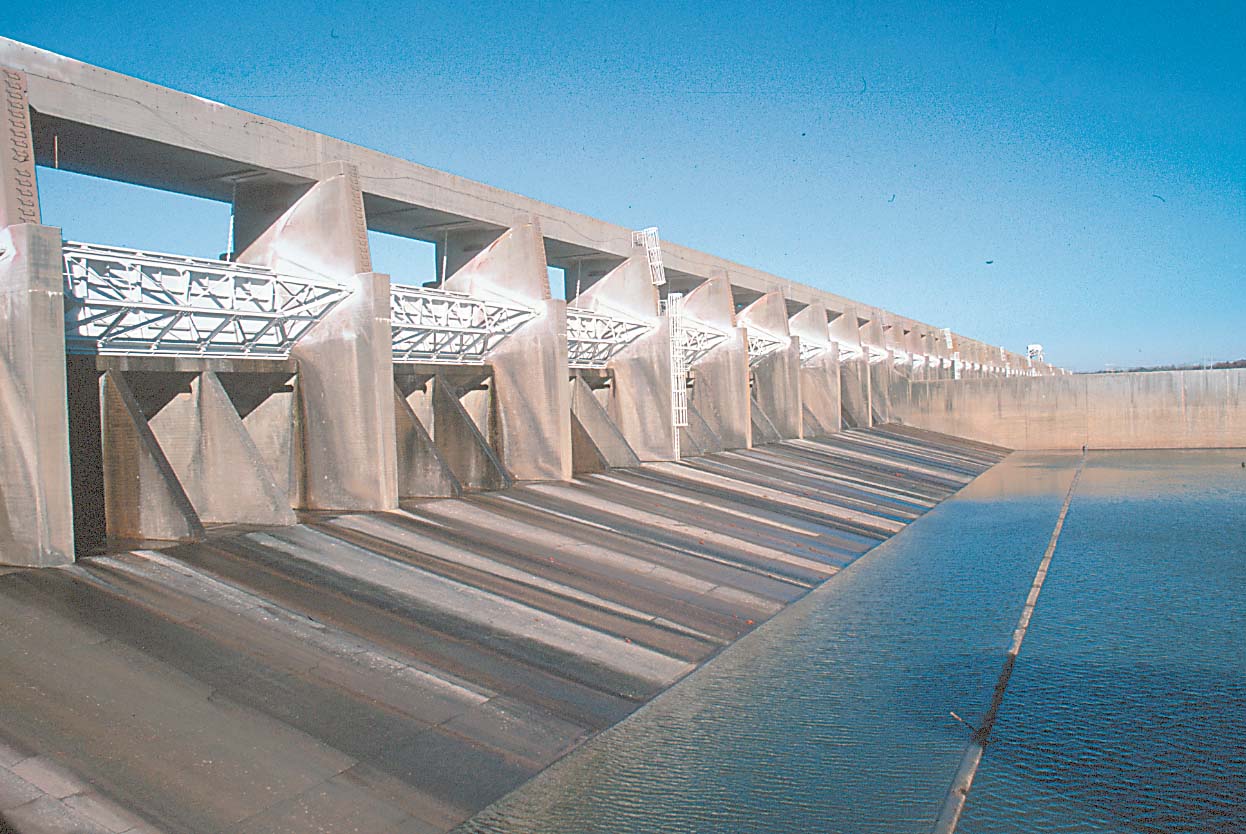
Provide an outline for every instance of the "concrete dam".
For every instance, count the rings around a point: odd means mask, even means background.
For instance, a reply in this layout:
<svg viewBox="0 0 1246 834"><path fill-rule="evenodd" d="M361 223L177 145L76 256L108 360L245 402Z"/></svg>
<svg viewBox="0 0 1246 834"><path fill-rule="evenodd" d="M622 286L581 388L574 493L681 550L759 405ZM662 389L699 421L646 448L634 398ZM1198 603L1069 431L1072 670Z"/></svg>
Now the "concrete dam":
<svg viewBox="0 0 1246 834"><path fill-rule="evenodd" d="M622 227L0 38L7 124L0 156L0 601L0 814L17 831L449 831L635 710L1019 449L1213 448L1246 445L1246 370L1085 377L957 333L660 240L656 230ZM45 225L36 184L40 165L229 203L233 250L213 259L77 240L73 229ZM370 230L434 244L438 280L413 287L371 270ZM566 275L565 300L550 292L550 266Z"/></svg>

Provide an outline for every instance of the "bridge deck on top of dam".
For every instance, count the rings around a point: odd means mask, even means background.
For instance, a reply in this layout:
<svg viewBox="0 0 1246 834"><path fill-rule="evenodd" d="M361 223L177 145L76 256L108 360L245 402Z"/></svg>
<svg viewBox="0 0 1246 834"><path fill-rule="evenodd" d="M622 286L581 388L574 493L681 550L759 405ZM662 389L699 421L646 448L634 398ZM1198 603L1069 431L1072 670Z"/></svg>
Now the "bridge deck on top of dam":
<svg viewBox="0 0 1246 834"><path fill-rule="evenodd" d="M614 724L722 649L971 481L1007 454L1001 449L896 425L576 478L571 483L525 483L500 492L406 503L400 512L305 516L297 527L218 531L205 542L99 556L50 570L13 570L0 576L0 693L6 715L0 746L0 813L20 830L127 831L311 831L445 831L506 793L601 729Z"/></svg>

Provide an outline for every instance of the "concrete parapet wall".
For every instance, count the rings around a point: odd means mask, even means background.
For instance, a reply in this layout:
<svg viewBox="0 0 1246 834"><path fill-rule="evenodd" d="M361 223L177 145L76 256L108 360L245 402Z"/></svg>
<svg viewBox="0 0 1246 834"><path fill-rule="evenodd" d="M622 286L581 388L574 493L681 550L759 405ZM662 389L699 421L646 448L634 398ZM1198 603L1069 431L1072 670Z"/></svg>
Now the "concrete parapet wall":
<svg viewBox="0 0 1246 834"><path fill-rule="evenodd" d="M898 380L891 399L894 416L910 425L1016 449L1079 449L1083 445L1097 449L1246 447L1246 370L1232 369L1009 378L919 381Z"/></svg>

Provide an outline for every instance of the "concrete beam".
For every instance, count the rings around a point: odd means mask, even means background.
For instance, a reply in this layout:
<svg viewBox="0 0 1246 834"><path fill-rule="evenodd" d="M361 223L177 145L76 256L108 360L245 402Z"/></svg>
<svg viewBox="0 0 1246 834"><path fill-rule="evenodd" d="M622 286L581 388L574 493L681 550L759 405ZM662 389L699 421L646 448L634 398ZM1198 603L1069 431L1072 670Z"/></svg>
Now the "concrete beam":
<svg viewBox="0 0 1246 834"><path fill-rule="evenodd" d="M0 141L0 227L22 224L40 224L41 220L35 170L35 156L31 127L26 74L0 65L0 79L3 83L5 129Z"/></svg>
<svg viewBox="0 0 1246 834"><path fill-rule="evenodd" d="M27 74L30 104L38 113L32 124L36 160L47 165L55 159L60 168L228 201L239 184L259 181L286 186L311 183L316 165L341 160L358 168L373 229L435 241L443 228L471 224L502 230L534 217L562 261L580 254L604 254L626 259L631 253L631 230L587 216L230 107L96 67L15 41L0 38L0 62ZM706 278L722 274L733 284L760 293L776 291L794 301L807 304L819 301L832 310L856 303L849 299L674 243L662 244L668 274Z"/></svg>

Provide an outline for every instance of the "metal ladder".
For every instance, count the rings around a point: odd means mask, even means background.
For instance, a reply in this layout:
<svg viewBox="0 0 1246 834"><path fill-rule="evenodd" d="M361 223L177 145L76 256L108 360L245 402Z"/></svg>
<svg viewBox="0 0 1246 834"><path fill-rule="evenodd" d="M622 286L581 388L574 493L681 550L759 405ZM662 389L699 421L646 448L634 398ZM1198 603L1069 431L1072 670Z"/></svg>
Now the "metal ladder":
<svg viewBox="0 0 1246 834"><path fill-rule="evenodd" d="M632 241L634 246L643 246L650 271L651 281L654 286L663 286L666 282L660 242L657 227L649 227L632 233Z"/></svg>
<svg viewBox="0 0 1246 834"><path fill-rule="evenodd" d="M663 303L670 327L671 377L673 444L676 461L681 457L679 428L689 426L687 390L688 369L684 342L683 307L683 295L679 293L670 293Z"/></svg>

